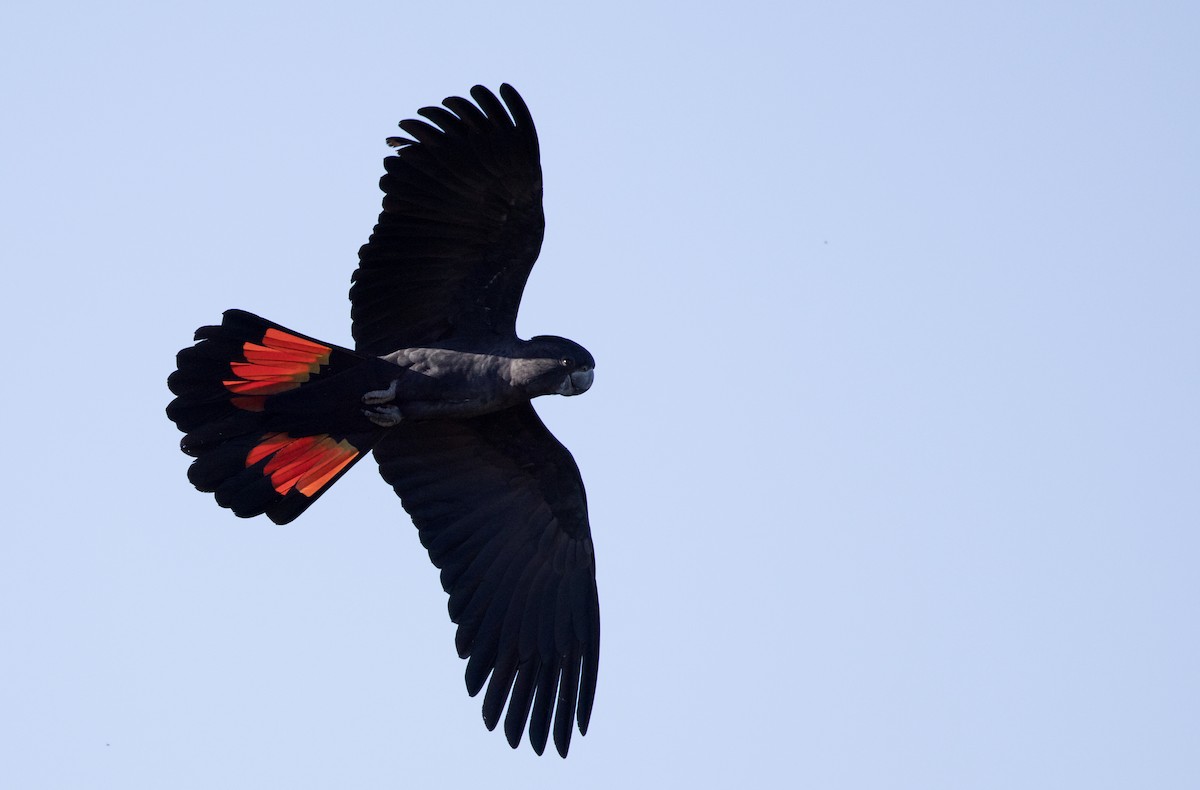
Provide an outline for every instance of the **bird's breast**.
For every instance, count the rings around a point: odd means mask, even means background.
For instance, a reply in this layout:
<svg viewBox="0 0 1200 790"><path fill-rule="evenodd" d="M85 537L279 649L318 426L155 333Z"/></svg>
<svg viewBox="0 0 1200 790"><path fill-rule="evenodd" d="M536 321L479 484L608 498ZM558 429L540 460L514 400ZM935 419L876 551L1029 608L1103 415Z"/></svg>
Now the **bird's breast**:
<svg viewBox="0 0 1200 790"><path fill-rule="evenodd" d="M395 402L407 417L468 417L508 408L523 399L520 392L512 386L509 360L497 355L437 348L407 348L381 358L392 366L391 374L397 382Z"/></svg>

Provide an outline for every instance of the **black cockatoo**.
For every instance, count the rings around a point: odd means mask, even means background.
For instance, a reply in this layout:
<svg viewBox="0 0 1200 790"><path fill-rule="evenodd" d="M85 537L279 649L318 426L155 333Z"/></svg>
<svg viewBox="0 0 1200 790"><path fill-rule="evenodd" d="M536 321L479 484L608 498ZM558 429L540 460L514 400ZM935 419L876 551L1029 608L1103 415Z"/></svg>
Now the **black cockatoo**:
<svg viewBox="0 0 1200 790"><path fill-rule="evenodd" d="M408 136L387 139L397 152L385 159L383 210L369 240L361 249L351 289L353 350L323 342L239 310L225 311L221 325L199 328L194 345L181 351L168 385L175 397L166 412L184 434L182 450L193 458L188 480L240 517L264 514L280 525L294 519L371 450L383 477L395 489L441 575L471 696L484 688L483 719L490 730L504 717L504 732L515 749L528 721L531 744L541 754L552 727L557 752L567 755L573 723L586 733L596 688L600 629L594 558L584 487L574 458L541 422L530 402L539 395L579 395L592 385L594 359L580 344L552 335L519 340L514 327L522 291L541 247L544 229L538 136L526 104L510 85L502 85L498 97L480 85L470 91L475 102L453 96L399 125Z"/></svg>

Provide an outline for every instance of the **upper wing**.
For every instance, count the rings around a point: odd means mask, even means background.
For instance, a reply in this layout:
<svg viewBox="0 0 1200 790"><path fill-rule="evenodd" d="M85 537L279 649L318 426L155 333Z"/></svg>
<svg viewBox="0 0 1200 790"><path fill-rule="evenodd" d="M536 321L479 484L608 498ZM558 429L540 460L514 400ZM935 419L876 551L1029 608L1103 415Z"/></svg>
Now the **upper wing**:
<svg viewBox="0 0 1200 790"><path fill-rule="evenodd" d="M466 684L473 697L492 673L482 708L487 728L494 728L508 699L504 729L510 745L517 747L528 717L531 743L539 755L545 747L555 703L554 742L561 756L567 753L574 719L586 734L596 687L599 646L599 612L594 559L583 485L574 459L546 428L529 403L472 419L401 422L374 449L383 476L395 489L414 522L448 593L450 618L458 625L456 644L460 656L467 659Z"/></svg>
<svg viewBox="0 0 1200 790"><path fill-rule="evenodd" d="M425 107L418 112L431 122L404 120L399 125L411 138L388 138L398 153L385 159L383 210L368 243L361 248L351 291L353 330L357 350L379 356L403 347L429 343L448 336L492 332L514 335L518 306L528 275L539 253L543 236L542 181L537 133L527 107L515 89L506 84L499 89L508 109L487 89L478 85L470 91L477 105L458 97L448 97L441 107Z"/></svg>

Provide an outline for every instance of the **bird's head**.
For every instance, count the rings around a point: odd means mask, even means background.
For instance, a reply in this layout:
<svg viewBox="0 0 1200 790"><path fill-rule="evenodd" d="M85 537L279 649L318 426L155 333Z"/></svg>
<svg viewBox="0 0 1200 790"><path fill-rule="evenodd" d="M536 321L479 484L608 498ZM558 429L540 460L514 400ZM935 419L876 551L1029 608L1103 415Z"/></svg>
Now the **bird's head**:
<svg viewBox="0 0 1200 790"><path fill-rule="evenodd" d="M518 380L531 397L548 394L575 395L583 393L589 389L593 381L595 363L591 354L577 343L557 336L536 336L527 342L522 358L518 362Z"/></svg>

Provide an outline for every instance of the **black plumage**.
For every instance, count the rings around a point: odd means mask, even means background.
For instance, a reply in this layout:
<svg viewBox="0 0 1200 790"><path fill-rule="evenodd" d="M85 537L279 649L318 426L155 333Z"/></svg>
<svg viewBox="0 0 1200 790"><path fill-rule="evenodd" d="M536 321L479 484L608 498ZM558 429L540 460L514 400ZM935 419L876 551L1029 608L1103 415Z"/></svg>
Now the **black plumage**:
<svg viewBox="0 0 1200 790"><path fill-rule="evenodd" d="M489 333L515 338L515 321L524 286L540 250L544 231L540 155L535 127L525 103L510 85L500 88L512 117L489 90L478 85L470 91L479 106L457 96L445 99L446 109L428 106L418 112L432 123L410 119L399 124L412 139L394 136L387 141L397 148L397 155L385 159L383 212L367 244L362 247L351 290L353 333L358 351L381 355L402 347Z"/></svg>
<svg viewBox="0 0 1200 790"><path fill-rule="evenodd" d="M586 350L563 337L541 336L523 342L514 333L520 299L543 238L542 178L536 129L525 103L511 86L502 85L499 98L481 85L470 90L474 102L454 96L399 125L408 136L388 139L397 152L385 160L383 212L362 250L351 288L353 351L324 343L240 311L228 311L221 325L198 330L196 345L180 352L167 414L184 431L183 450L196 458L188 474L192 482L241 517L265 513L278 523L290 522L372 449L383 477L399 496L441 576L470 695L483 691L484 724L491 730L504 718L504 735L515 748L528 721L530 742L540 755L552 733L557 751L566 756L573 726L586 733L595 695L599 652L599 610L586 497L576 462L539 419L529 400L543 394L579 394L590 387L594 362Z"/></svg>

